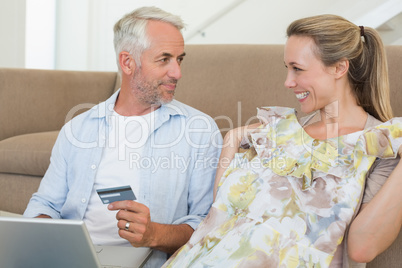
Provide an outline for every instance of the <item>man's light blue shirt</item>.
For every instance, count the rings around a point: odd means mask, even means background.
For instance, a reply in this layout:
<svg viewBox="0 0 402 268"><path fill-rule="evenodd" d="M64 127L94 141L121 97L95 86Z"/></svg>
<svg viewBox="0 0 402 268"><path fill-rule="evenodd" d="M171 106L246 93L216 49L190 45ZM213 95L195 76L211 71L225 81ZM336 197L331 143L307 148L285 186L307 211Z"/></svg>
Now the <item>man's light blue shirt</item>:
<svg viewBox="0 0 402 268"><path fill-rule="evenodd" d="M134 162L139 168L141 193L137 194L138 201L149 207L152 221L165 224L189 224L194 230L207 214L213 201L213 191L214 179L222 144L222 137L216 124L211 117L191 107L174 100L160 107L159 116L155 120L153 129L144 145L143 155ZM106 101L95 106L88 111L75 117L62 128L52 151L51 163L40 185L38 192L34 194L23 216L34 217L43 214L56 218L73 219L83 219L93 187L96 174L111 126L110 120L119 90ZM154 249L154 253L146 267L160 267L166 259L167 255Z"/></svg>

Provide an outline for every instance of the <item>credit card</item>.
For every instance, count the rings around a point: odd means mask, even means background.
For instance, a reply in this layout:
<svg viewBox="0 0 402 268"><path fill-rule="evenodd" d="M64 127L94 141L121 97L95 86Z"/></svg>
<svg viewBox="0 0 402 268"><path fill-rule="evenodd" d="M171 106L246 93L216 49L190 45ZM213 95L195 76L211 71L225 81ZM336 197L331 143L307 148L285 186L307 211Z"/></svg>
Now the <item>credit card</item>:
<svg viewBox="0 0 402 268"><path fill-rule="evenodd" d="M104 204L108 204L116 201L131 200L136 200L136 198L133 191L132 192L131 186L127 185L128 186L123 186L110 188L98 189L96 190L99 196L103 203Z"/></svg>

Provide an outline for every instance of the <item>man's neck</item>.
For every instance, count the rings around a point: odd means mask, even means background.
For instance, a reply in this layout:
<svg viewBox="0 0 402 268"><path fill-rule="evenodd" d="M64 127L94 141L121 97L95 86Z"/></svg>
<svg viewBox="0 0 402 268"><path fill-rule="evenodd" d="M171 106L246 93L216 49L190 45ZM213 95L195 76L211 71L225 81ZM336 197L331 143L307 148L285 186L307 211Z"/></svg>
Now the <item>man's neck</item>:
<svg viewBox="0 0 402 268"><path fill-rule="evenodd" d="M151 113L152 112L160 108L162 106L160 105L154 105L141 103L139 100L126 91L122 90L121 90L117 98L114 109L117 113L123 116L140 116Z"/></svg>

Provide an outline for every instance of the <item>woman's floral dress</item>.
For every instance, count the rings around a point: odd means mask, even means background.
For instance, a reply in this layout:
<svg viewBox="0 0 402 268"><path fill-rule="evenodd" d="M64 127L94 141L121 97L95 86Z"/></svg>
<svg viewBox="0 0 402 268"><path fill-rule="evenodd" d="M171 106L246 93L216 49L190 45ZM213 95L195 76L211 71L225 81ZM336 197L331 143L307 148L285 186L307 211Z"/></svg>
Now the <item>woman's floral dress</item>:
<svg viewBox="0 0 402 268"><path fill-rule="evenodd" d="M346 135L321 141L314 139L308 135L298 121L294 109L279 107L259 108L259 117L263 125L249 135L249 147L245 152L236 154L221 180L216 199L209 214L196 230L187 244L172 256L164 266L169 267L328 267L337 247L341 243L347 227L351 221L362 197L367 172L376 158L395 158L399 147L402 142L402 119L394 119L372 128Z"/></svg>

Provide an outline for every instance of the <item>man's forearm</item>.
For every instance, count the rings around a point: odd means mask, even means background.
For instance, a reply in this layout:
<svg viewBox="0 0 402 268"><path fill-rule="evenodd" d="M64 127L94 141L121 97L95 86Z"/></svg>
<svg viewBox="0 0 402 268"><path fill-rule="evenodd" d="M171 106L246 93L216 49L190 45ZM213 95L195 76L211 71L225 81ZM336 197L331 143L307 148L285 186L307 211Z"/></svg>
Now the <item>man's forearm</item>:
<svg viewBox="0 0 402 268"><path fill-rule="evenodd" d="M172 254L178 249L186 243L189 239L194 231L188 224L171 225L155 223L152 223L155 235L151 245L151 248L157 249L167 253Z"/></svg>

